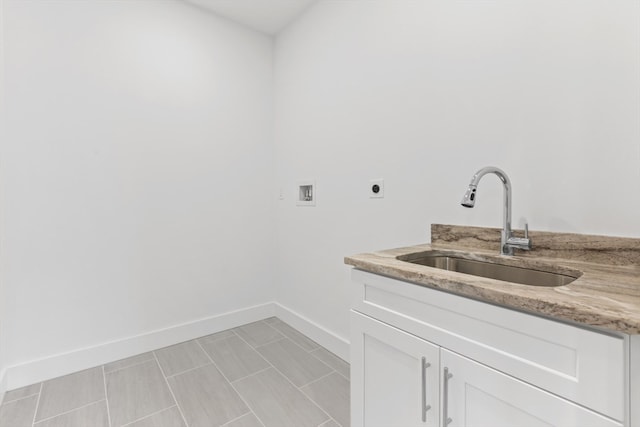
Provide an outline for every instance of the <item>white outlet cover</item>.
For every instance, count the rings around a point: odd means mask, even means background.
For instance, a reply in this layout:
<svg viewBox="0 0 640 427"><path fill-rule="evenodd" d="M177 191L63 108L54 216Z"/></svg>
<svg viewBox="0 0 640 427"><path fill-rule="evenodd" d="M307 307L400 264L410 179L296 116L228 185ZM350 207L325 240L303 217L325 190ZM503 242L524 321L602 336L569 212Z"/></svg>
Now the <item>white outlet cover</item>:
<svg viewBox="0 0 640 427"><path fill-rule="evenodd" d="M372 198L384 198L384 180L382 179L372 179L369 183L369 197ZM377 194L375 191L377 185Z"/></svg>

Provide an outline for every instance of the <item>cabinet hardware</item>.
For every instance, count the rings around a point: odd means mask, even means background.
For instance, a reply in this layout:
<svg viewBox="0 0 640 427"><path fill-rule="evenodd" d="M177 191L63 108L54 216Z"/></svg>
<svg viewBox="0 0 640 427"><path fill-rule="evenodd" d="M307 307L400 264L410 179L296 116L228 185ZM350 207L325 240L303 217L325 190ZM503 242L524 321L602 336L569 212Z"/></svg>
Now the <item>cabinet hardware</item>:
<svg viewBox="0 0 640 427"><path fill-rule="evenodd" d="M427 362L425 357L422 357L422 421L426 423L426 419L427 411L431 410L431 405L427 405L426 377L426 369L432 365Z"/></svg>
<svg viewBox="0 0 640 427"><path fill-rule="evenodd" d="M449 379L453 377L453 374L449 373L448 367L444 367L443 384L443 395L442 397L443 401L443 405L442 422L443 427L447 427L453 420L448 417L448 397Z"/></svg>

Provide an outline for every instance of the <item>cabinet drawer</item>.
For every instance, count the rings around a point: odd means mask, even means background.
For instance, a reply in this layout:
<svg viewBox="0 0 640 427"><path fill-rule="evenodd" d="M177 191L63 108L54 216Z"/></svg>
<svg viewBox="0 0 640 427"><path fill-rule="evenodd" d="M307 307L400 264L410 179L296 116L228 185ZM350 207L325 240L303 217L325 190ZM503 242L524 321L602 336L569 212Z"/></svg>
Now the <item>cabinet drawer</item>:
<svg viewBox="0 0 640 427"><path fill-rule="evenodd" d="M625 350L627 345L623 337L609 335L500 307L417 285L353 269L353 309L358 311L503 372L618 420L625 419Z"/></svg>

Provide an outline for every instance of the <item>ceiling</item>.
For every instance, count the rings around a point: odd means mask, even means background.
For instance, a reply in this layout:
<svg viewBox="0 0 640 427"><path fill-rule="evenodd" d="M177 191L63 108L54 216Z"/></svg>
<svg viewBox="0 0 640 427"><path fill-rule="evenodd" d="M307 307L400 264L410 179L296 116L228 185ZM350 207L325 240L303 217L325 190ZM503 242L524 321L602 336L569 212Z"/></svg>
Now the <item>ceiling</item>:
<svg viewBox="0 0 640 427"><path fill-rule="evenodd" d="M273 35L282 29L290 22L296 18L302 11L317 0L184 0L190 3L211 11L219 15L237 22L261 32Z"/></svg>

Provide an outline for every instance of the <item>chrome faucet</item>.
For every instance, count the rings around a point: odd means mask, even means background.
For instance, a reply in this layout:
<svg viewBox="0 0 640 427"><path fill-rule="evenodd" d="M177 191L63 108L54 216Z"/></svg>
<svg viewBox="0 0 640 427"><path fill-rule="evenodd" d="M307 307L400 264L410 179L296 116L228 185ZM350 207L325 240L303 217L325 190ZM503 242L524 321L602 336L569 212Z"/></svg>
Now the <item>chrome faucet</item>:
<svg viewBox="0 0 640 427"><path fill-rule="evenodd" d="M509 179L505 172L498 168L494 167L485 167L476 172L472 178L468 188L463 197L461 202L462 206L469 208L473 208L475 204L477 187L480 180L483 176L489 173L493 173L497 175L502 182L504 187L503 218L503 228L501 234L501 254L513 256L514 248L525 250L530 250L532 245L531 240L528 235L528 224L525 224L525 238L513 237L513 232L511 226L511 184Z"/></svg>

